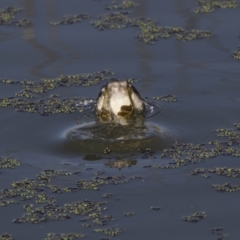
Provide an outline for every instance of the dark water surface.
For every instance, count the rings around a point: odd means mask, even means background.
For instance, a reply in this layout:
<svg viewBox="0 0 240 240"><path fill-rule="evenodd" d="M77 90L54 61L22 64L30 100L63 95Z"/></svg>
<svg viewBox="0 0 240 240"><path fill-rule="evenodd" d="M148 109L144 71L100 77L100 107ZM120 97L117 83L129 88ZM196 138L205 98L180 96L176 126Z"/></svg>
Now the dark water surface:
<svg viewBox="0 0 240 240"><path fill-rule="evenodd" d="M86 142L68 133L78 129L102 136L108 128L95 125L93 111L88 109L82 113L62 114L43 116L37 113L16 112L13 108L0 108L0 157L15 157L22 165L12 169L0 169L0 189L12 188L10 183L24 179L36 179L37 174L44 170L64 170L70 172L81 171L81 174L74 174L70 176L57 176L54 185L76 187L77 182L82 179L88 181L100 173L99 177L123 175L129 181L120 185L109 184L101 186L99 190L79 190L68 193L53 193L47 188L46 195L56 197L58 206L87 199L95 202L106 201L108 210L101 215L111 215L116 220L107 222L106 226L100 226L95 223L89 228L84 228L79 220L84 216L70 214L71 218L59 221L50 220L36 224L28 223L13 223L13 219L20 218L25 212L23 206L30 203L39 208L43 204L35 203L36 192L31 200L21 201L20 197L13 198L19 202L0 208L0 234L9 233L17 240L44 239L48 233L69 233L73 232L85 234L87 239L100 239L106 236L93 230L112 227L125 229L118 236L108 238L122 240L149 239L153 240L162 239L170 240L177 239L239 239L240 205L240 192L218 192L211 185L229 182L234 185L240 185L239 177L231 178L214 174L205 179L202 174L195 176L189 174L196 168L212 168L217 167L240 168L239 157L221 156L206 159L200 163L187 165L176 169L153 168L166 165L170 160L159 158L163 151L174 143L207 143L218 138L213 131L220 128L228 129L240 121L240 64L239 60L232 58L232 53L237 50L240 40L239 35L240 9L219 9L211 13L195 14L196 0L172 0L168 1L146 0L135 0L139 7L131 9L133 18L148 17L156 21L162 26L182 27L188 29L211 30L213 37L192 41L177 41L173 35L168 39L160 39L153 45L144 44L137 39L138 28L131 28L100 31L89 24L103 13L110 13L104 7L112 1L104 0L82 0L78 1L54 0L39 1L35 0L1 0L0 8L11 6L25 7L25 11L17 14L17 18L29 18L33 24L24 27L4 26L0 25L0 78L19 80L39 81L43 78L55 78L62 74L73 74L92 73L109 69L115 73L114 77L119 79L128 78L140 79L134 85L143 97L156 104L154 110L157 116L146 119L146 137L138 139L131 138L127 140L117 142L111 139L105 142L99 138ZM43 93L40 97L45 98L53 94L57 94L64 98L79 97L95 99L103 83L87 87L62 87ZM48 22L60 20L63 16L84 13L89 14L90 18L79 23L67 25L52 26ZM21 85L0 84L0 98L9 97L22 90ZM182 221L182 217L205 211L207 216L196 223ZM177 97L177 102L153 101L152 97L172 94ZM218 235L211 233L212 228L223 228ZM122 164L119 169L110 164L117 160ZM112 193L113 197L105 199L101 196L106 193ZM104 155L104 149L110 146L112 152ZM135 212L133 216L127 217L123 215L127 212ZM160 207L160 210L152 210L151 206Z"/></svg>

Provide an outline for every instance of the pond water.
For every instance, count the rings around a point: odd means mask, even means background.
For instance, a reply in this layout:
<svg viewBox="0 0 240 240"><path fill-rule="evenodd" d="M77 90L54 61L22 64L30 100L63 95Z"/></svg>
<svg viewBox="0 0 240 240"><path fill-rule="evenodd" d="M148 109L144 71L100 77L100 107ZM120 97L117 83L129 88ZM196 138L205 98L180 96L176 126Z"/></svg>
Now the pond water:
<svg viewBox="0 0 240 240"><path fill-rule="evenodd" d="M0 174L0 239L28 240L33 239L62 239L59 234L84 234L87 239L168 239L239 239L240 160L240 138L239 125L233 125L240 122L240 61L232 55L239 56L238 48L240 41L240 8L216 8L213 12L194 13L195 8L201 6L194 0L135 0L138 6L121 10L109 10L105 8L113 2L109 0L92 0L70 1L63 0L29 1L1 0L0 5L1 10L7 7L23 7L23 11L12 14L7 25L0 21L0 80L0 86ZM112 79L129 79L149 105L148 113L141 127L115 126L95 123L94 103L102 86ZM130 12L112 15L112 24L123 29L100 30L94 26L101 15L119 11ZM50 22L60 21L65 15L88 14L87 19L71 24L50 25ZM25 18L32 23L18 27L9 22ZM193 30L207 31L198 34L196 40L187 40L195 37ZM183 216L192 216L191 221L183 221ZM152 37L154 44L143 43ZM14 163L15 158L20 165L9 168ZM88 104L79 105L80 98ZM110 20L102 25L106 29ZM0 20L5 16L0 14Z"/></svg>

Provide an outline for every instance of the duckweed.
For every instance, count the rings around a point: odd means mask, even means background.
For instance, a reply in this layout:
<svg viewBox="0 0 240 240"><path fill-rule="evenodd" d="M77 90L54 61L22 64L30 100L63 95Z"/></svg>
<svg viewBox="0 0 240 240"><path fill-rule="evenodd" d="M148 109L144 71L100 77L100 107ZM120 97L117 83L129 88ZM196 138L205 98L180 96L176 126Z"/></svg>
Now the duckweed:
<svg viewBox="0 0 240 240"><path fill-rule="evenodd" d="M20 166L21 164L20 162L13 158L9 157L0 157L0 169L3 168L8 168L12 169L16 167L16 166Z"/></svg>
<svg viewBox="0 0 240 240"><path fill-rule="evenodd" d="M136 165L137 161L135 160L130 160L118 159L120 160L110 161L104 165L111 168L116 168L121 169L126 167L130 167L131 166Z"/></svg>
<svg viewBox="0 0 240 240"><path fill-rule="evenodd" d="M160 167L162 168L177 168L181 166L184 166L190 163L195 163L211 158L222 155L223 156L227 156L240 157L240 147L239 149L240 141L240 124L237 123L233 125L237 128L235 129L217 129L215 132L219 138L225 139L225 141L220 141L218 140L212 141L206 144L174 144L169 148L164 150L160 157L165 158L172 160L169 164ZM220 168L217 170L196 169L190 174L195 175L199 173L214 172L218 174L230 177L234 177L238 176L239 169L229 168L225 169L225 168L222 169Z"/></svg>
<svg viewBox="0 0 240 240"><path fill-rule="evenodd" d="M124 216L129 217L133 216L134 215L136 214L133 212L126 212L125 211Z"/></svg>
<svg viewBox="0 0 240 240"><path fill-rule="evenodd" d="M218 175L229 177L235 178L240 176L240 169L238 168L228 168L224 167L222 168L217 168L209 169L208 171L211 173L216 173Z"/></svg>
<svg viewBox="0 0 240 240"><path fill-rule="evenodd" d="M138 4L131 1L124 1L120 4L112 4L107 6L106 9L111 10L122 10L129 9L135 7L139 6L138 5Z"/></svg>
<svg viewBox="0 0 240 240"><path fill-rule="evenodd" d="M205 144L196 144L198 145L190 144L174 144L169 148L164 150L162 155L159 157L164 158L166 158L174 160L167 165L166 166L162 166L162 168L176 168L187 165L187 164L192 163L196 163L201 161L207 158L211 158L219 155L221 154L213 149L209 149L205 147Z"/></svg>
<svg viewBox="0 0 240 240"><path fill-rule="evenodd" d="M238 6L238 4L236 0L199 0L197 1L198 7L194 9L194 12L197 13L201 13L205 12L207 13L212 12L219 8L223 9L232 8L237 8Z"/></svg>
<svg viewBox="0 0 240 240"><path fill-rule="evenodd" d="M69 240L80 239L86 237L82 234L76 233L60 234L52 233L48 233L46 237L45 236L43 240Z"/></svg>
<svg viewBox="0 0 240 240"><path fill-rule="evenodd" d="M161 209L160 207L152 206L151 205L150 209L153 210L157 211Z"/></svg>
<svg viewBox="0 0 240 240"><path fill-rule="evenodd" d="M8 7L4 9L0 9L0 25L16 26L18 27L25 26L31 24L31 21L28 19L23 19L11 21L16 17L17 12L18 13L24 11L24 8Z"/></svg>
<svg viewBox="0 0 240 240"><path fill-rule="evenodd" d="M158 26L156 22L151 19L147 18L129 18L129 12L113 12L115 13L106 14L99 16L99 20L91 22L93 26L101 30L112 29L120 29L130 27L137 27L140 29L140 33L136 36L139 40L146 44L153 44L160 38L168 38L172 35L175 35L177 40L186 41L190 40L194 40L211 37L212 33L209 31L191 30L187 30L183 28L179 27L166 27Z"/></svg>
<svg viewBox="0 0 240 240"><path fill-rule="evenodd" d="M41 96L44 92L50 91L59 87L63 87L80 86L84 87L94 85L106 80L110 79L106 76L114 74L108 70L105 71L97 72L92 74L70 75L62 75L57 78L53 79L43 79L39 82L25 81L16 81L8 79L2 79L2 83L9 84L19 84L23 86L23 91L16 93L14 97L11 97L0 99L0 107L14 108L16 111L21 112L38 113L44 116L49 116L55 114L61 113L65 113L82 112L90 102L94 104L95 100L87 98L76 97L70 98L62 98L57 95L52 95L48 98L35 101L31 100L32 98Z"/></svg>
<svg viewBox="0 0 240 240"><path fill-rule="evenodd" d="M26 212L22 217L14 219L13 222L16 223L24 223L28 222L34 224L35 224L48 221L57 221L70 219L72 214L77 215L87 216L94 221L97 225L96 219L100 219L101 217L101 212L105 210L106 210L102 205L107 204L104 202L94 202L87 200L83 200L85 201L75 202L62 205L64 206L59 206L54 203L55 204L48 204L38 207L34 207L34 205L33 204L25 205L24 208ZM105 218L105 221L107 221L107 218ZM103 224L98 224L101 225Z"/></svg>
<svg viewBox="0 0 240 240"><path fill-rule="evenodd" d="M107 194L103 194L102 197L105 198L110 198L114 195L111 193L105 193Z"/></svg>
<svg viewBox="0 0 240 240"><path fill-rule="evenodd" d="M16 94L17 97L22 97L31 98L36 97L41 94L59 87L84 86L83 87L95 85L109 78L106 77L113 74L114 73L109 70L104 70L106 71L101 71L91 74L66 75L60 75L59 77L51 79L42 79L38 82L28 81L25 80L21 81L16 81L8 79L2 79L2 83L9 84L21 84L24 90L21 92Z"/></svg>
<svg viewBox="0 0 240 240"><path fill-rule="evenodd" d="M111 176L95 177L90 180L80 180L77 182L77 186L79 189L88 190L99 190L100 186L105 185L114 185L123 184L129 181L130 180L126 178L122 175L118 175L120 176Z"/></svg>
<svg viewBox="0 0 240 240"><path fill-rule="evenodd" d="M59 25L64 25L71 24L79 22L83 22L82 21L89 18L89 15L87 14L77 14L79 15L68 16L64 16L60 21L54 22L50 22L50 24L54 26Z"/></svg>
<svg viewBox="0 0 240 240"><path fill-rule="evenodd" d="M194 169L190 174L192 175L196 175L200 173L205 173L207 170L203 168L196 168L198 169Z"/></svg>
<svg viewBox="0 0 240 240"><path fill-rule="evenodd" d="M107 235L114 236L115 236L124 231L123 229L119 228L109 227L111 228L99 229L94 229L94 232L103 233Z"/></svg>
<svg viewBox="0 0 240 240"><path fill-rule="evenodd" d="M166 96L154 97L152 98L155 100L159 100L167 102L176 102L177 100L175 96L171 95L164 95Z"/></svg>
<svg viewBox="0 0 240 240"><path fill-rule="evenodd" d="M178 40L185 41L189 41L201 39L207 38L212 36L213 35L211 31L192 30L187 31L186 29L185 31L177 33L176 34L176 39Z"/></svg>
<svg viewBox="0 0 240 240"><path fill-rule="evenodd" d="M0 240L13 240L14 238L13 239L12 235L5 233L7 234L0 235Z"/></svg>
<svg viewBox="0 0 240 240"><path fill-rule="evenodd" d="M229 183L225 183L221 184L213 184L212 187L214 188L218 191L223 192L235 192L240 191L240 186L238 185L232 185Z"/></svg>
<svg viewBox="0 0 240 240"><path fill-rule="evenodd" d="M234 52L232 55L233 58L240 60L240 47L235 51Z"/></svg>
<svg viewBox="0 0 240 240"><path fill-rule="evenodd" d="M194 223L197 222L202 219L206 217L207 216L205 212L197 212L189 216L185 216L183 217L182 218L183 221L194 222Z"/></svg>
<svg viewBox="0 0 240 240"><path fill-rule="evenodd" d="M223 232L223 228L213 228L212 230L211 228L211 233L215 235L216 235L217 239L219 240L223 240L227 239L229 235L228 234L224 234Z"/></svg>
<svg viewBox="0 0 240 240"><path fill-rule="evenodd" d="M144 159L151 158L153 159L156 158L155 153L151 148L141 149L142 148L138 149L138 152L142 154L142 158Z"/></svg>
<svg viewBox="0 0 240 240"><path fill-rule="evenodd" d="M107 146L104 150L105 155L106 154L111 153L111 149L108 147Z"/></svg>

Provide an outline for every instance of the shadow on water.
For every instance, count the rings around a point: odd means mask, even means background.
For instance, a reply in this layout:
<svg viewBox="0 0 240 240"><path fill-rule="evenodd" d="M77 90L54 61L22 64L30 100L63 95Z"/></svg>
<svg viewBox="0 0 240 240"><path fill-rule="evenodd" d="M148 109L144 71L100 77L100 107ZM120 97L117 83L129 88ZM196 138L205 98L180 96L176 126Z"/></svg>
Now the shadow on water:
<svg viewBox="0 0 240 240"><path fill-rule="evenodd" d="M167 147L174 142L174 138L164 126L156 125L153 121L153 119L159 119L163 113L163 107L155 103L146 104L146 109L145 116L138 116L138 118L130 119L128 121L125 125L109 123L100 123L94 120L94 114L92 110L88 115L90 122L86 122L66 130L62 133L60 140L57 144L57 150L63 154L72 155L80 155L84 154L84 160L98 160L106 157L106 153L109 158L114 157L127 155L135 155L141 149L145 149L149 148L160 151Z"/></svg>

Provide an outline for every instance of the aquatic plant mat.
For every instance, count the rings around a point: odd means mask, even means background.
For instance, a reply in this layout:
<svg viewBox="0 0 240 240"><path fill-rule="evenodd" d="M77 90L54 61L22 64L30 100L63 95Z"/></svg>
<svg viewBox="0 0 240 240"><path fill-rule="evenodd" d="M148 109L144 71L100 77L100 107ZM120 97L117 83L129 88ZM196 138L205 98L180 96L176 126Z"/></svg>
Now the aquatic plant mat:
<svg viewBox="0 0 240 240"><path fill-rule="evenodd" d="M0 207L10 207L10 205L16 205L23 209L23 214L12 220L14 224L22 224L26 223L39 224L44 222L59 221L78 221L82 230L78 233L48 233L44 239L81 239L85 234L81 231L87 229L91 229L96 234L114 236L120 234L126 230L117 224L118 219L114 216L110 215L108 206L122 200L117 198L108 190L117 188L122 185L135 184L140 185L146 182L145 176L136 175L128 171L124 173L113 174L111 168L122 169L126 169L137 164L135 160L126 159L112 160L105 164L105 168L90 168L82 164L74 167L76 171L56 170L49 169L41 172L33 178L27 178L12 182L11 187L0 190ZM219 129L215 131L217 139L206 144L175 144L171 147L163 151L160 157L168 159L168 164L148 165L142 165L143 169L158 171L170 171L191 164L195 164L206 161L218 156L240 157L240 124L235 124L233 129ZM193 176L202 175L206 179L211 178L215 175L227 178L228 180L232 178L239 178L240 174L240 168L220 167L212 168L194 168L188 175ZM223 179L222 182L212 184L213 189L222 192L228 192L230 193L240 191L240 185L233 184ZM0 165L2 169L13 168L17 166L21 168L20 163L17 159L1 157L0 160ZM200 211L188 216L182 216L183 221L195 223L206 218L207 214L203 211ZM140 149L138 154L144 158L152 157L154 153L156 158L158 154L150 149ZM94 191L100 200L92 200L85 197L84 191ZM122 216L129 218L133 218L140 213L132 211L123 211ZM147 206L150 212L152 210L162 212L162 206ZM5 234L1 239L11 239L11 235ZM71 201L68 197L63 198L64 195L71 196ZM211 230L214 233L219 230ZM222 137L223 141L219 141ZM75 198L73 194L77 194ZM74 198L78 200L73 201Z"/></svg>

